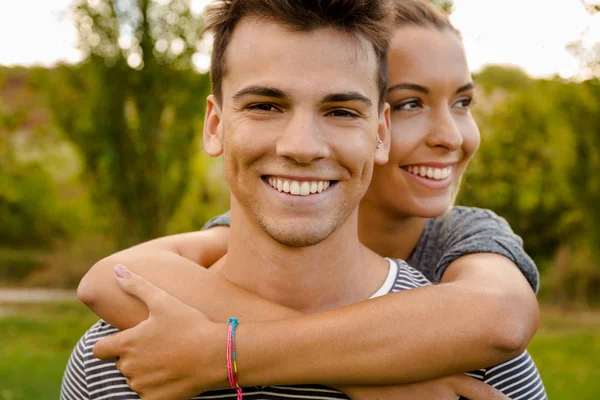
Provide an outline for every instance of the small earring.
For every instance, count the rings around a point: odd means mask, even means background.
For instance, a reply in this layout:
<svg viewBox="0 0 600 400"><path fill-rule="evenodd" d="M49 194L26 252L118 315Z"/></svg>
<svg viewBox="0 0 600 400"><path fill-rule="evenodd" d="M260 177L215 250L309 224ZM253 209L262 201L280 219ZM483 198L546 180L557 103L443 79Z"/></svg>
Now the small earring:
<svg viewBox="0 0 600 400"><path fill-rule="evenodd" d="M377 149L381 148L381 146L383 142L378 136L377 138L377 143L376 147Z"/></svg>

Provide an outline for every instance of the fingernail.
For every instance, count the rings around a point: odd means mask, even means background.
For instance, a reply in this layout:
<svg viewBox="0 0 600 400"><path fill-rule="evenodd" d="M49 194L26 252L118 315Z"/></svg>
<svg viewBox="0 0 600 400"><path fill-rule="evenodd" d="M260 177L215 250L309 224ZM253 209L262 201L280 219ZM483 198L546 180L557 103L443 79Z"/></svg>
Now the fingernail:
<svg viewBox="0 0 600 400"><path fill-rule="evenodd" d="M131 274L131 273L125 266L121 264L116 264L113 269L116 276L120 278L128 278Z"/></svg>

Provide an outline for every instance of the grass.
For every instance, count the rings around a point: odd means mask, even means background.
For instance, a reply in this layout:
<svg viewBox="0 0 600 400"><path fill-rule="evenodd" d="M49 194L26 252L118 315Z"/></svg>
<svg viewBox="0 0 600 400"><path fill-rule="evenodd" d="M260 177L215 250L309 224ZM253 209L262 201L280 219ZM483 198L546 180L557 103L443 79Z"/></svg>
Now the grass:
<svg viewBox="0 0 600 400"><path fill-rule="evenodd" d="M63 371L72 349L77 340L97 318L80 303L67 303L21 306L11 309L11 314L0 318L0 400L51 399L58 399Z"/></svg>
<svg viewBox="0 0 600 400"><path fill-rule="evenodd" d="M529 351L536 363L544 381L549 399L563 399L596 400L600 398L600 335L600 312L562 312L556 309L542 309L542 322L539 330L529 346Z"/></svg>
<svg viewBox="0 0 600 400"><path fill-rule="evenodd" d="M74 344L87 328L96 321L96 317L81 304L74 302L70 303L19 306L13 309L13 313L0 318L0 400L58 399L63 370ZM600 312L563 313L555 309L543 309L542 314L542 324L529 349L542 375L550 400L566 399L593 400L600 398L600 371L598 367L600 360Z"/></svg>

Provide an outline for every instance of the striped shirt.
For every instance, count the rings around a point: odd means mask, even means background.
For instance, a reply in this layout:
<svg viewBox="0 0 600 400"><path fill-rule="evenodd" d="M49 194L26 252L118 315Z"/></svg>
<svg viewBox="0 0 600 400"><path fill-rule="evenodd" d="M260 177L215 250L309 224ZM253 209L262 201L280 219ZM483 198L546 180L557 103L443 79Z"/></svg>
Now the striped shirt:
<svg viewBox="0 0 600 400"><path fill-rule="evenodd" d="M116 333L117 329L103 321L99 321L89 329L79 341L72 353L64 374L61 390L61 400L92 400L117 399L122 400L139 399L138 395L127 386L125 378L118 370L114 362L98 360L93 356L93 347L97 341L111 334ZM493 367L467 373L466 374L491 385L501 391L512 399L533 400L542 400L547 399L544 387L536 367L528 353L524 352L521 356ZM244 399L266 400L277 399L313 399L317 400L349 399L346 395L334 389L319 385L272 385L257 387L244 387ZM372 297L409 289L431 284L421 273L399 260L390 260L390 271L385 283ZM237 393L232 389L223 389L203 393L193 399L236 399Z"/></svg>

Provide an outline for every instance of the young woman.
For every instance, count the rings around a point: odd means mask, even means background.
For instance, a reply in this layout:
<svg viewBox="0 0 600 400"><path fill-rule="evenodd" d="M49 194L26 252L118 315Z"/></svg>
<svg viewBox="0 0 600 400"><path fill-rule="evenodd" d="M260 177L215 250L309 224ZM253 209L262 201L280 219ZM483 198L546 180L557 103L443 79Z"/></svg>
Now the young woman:
<svg viewBox="0 0 600 400"><path fill-rule="evenodd" d="M209 266L227 251L227 229L223 227L154 240L110 256L96 264L81 282L79 297L109 323L120 329L132 327L148 317L145 306L123 293L114 281L112 268L116 264L123 264L218 322L235 313L242 322L239 339L251 344L244 348L244 359L253 361L239 374L242 384L314 382L333 385L407 383L428 380L494 365L521 355L537 327L538 310L534 292L538 284L536 267L524 251L521 242L504 220L487 210L452 206L462 174L479 145L479 133L469 110L473 95L473 87L459 35L446 18L424 2L416 0L398 0L396 14L396 28L389 56L389 102L392 109L392 145L388 164L376 167L369 191L360 205L360 240L381 255L404 259L438 285L403 291L337 310L286 320L286 327L276 329L266 323L243 324L249 321L269 321L298 316L297 312L258 298L197 265ZM529 399L544 398L543 387L537 381L515 393L501 381L494 382L509 395L522 395L530 389ZM218 217L211 225L227 225L227 218ZM485 371L476 377L486 380Z"/></svg>

